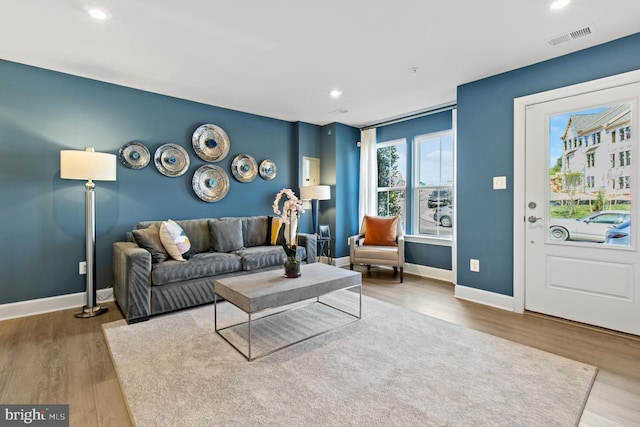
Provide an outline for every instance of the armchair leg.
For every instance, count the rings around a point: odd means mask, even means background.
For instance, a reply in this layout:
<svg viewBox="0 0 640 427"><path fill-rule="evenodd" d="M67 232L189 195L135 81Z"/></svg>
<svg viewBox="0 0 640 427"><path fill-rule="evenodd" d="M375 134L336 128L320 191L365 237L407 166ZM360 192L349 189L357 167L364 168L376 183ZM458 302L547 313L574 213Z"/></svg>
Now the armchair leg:
<svg viewBox="0 0 640 427"><path fill-rule="evenodd" d="M350 270L353 270L354 264L350 264Z"/></svg>
<svg viewBox="0 0 640 427"><path fill-rule="evenodd" d="M403 283L403 267L400 267L400 283Z"/></svg>
<svg viewBox="0 0 640 427"><path fill-rule="evenodd" d="M371 265L367 265L367 270L370 271L371 269Z"/></svg>

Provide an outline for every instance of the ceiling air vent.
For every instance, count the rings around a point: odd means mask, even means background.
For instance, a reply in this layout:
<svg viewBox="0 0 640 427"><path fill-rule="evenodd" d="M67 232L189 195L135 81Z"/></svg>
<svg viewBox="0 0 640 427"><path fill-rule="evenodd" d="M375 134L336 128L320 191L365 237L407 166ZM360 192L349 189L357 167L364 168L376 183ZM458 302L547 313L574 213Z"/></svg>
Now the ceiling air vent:
<svg viewBox="0 0 640 427"><path fill-rule="evenodd" d="M548 40L547 43L551 46L556 46L567 42L593 34L594 30L594 26L587 26L555 37Z"/></svg>
<svg viewBox="0 0 640 427"><path fill-rule="evenodd" d="M348 113L348 110L347 110L343 108L340 108L329 112L329 114L343 114Z"/></svg>

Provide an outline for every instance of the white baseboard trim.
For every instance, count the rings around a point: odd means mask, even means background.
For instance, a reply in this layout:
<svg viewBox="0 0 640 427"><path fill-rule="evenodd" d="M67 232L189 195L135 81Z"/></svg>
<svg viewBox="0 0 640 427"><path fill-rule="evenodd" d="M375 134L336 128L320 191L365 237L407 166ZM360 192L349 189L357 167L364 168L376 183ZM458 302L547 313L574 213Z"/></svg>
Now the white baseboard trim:
<svg viewBox="0 0 640 427"><path fill-rule="evenodd" d="M454 276L453 271L431 267L415 264L405 263L404 268L405 272L423 277L435 279L449 282L454 283Z"/></svg>
<svg viewBox="0 0 640 427"><path fill-rule="evenodd" d="M349 267L350 265L350 256L345 256L347 257L333 258L333 263L332 263L334 266L342 268L343 267ZM326 257L322 257L320 258L324 258Z"/></svg>
<svg viewBox="0 0 640 427"><path fill-rule="evenodd" d="M512 297L483 290L468 287L460 285L455 286L454 296L457 298L466 300L482 304L509 311L514 311L514 298Z"/></svg>
<svg viewBox="0 0 640 427"><path fill-rule="evenodd" d="M86 303L86 292L77 293L31 300L5 304L0 305L0 321L57 311L68 309L83 307ZM111 287L97 290L97 300L101 303L115 300L113 299L113 289Z"/></svg>
<svg viewBox="0 0 640 427"><path fill-rule="evenodd" d="M416 264L404 263L404 272L423 277L454 283L454 276L453 271L441 269ZM338 267L345 267L350 265L350 257L345 257L334 260L334 264ZM386 268L390 269L394 267L386 266L376 266L379 268ZM324 259L320 262L327 262Z"/></svg>

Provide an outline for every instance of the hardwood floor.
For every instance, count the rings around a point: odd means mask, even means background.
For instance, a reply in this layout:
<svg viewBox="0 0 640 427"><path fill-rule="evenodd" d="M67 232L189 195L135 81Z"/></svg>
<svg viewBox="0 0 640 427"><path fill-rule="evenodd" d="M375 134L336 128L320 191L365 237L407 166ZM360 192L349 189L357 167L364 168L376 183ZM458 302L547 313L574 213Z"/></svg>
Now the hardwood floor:
<svg viewBox="0 0 640 427"><path fill-rule="evenodd" d="M640 426L640 338L615 333L530 313L517 314L453 298L453 284L405 274L405 281L401 285L390 270L372 268L369 274L363 269L363 294L422 313L599 367L600 369L583 415L580 426ZM73 317L74 309L0 322L0 404L70 404L71 426L131 426L126 407L101 329L101 324L123 318L114 303L108 303L109 313L93 319L77 319Z"/></svg>

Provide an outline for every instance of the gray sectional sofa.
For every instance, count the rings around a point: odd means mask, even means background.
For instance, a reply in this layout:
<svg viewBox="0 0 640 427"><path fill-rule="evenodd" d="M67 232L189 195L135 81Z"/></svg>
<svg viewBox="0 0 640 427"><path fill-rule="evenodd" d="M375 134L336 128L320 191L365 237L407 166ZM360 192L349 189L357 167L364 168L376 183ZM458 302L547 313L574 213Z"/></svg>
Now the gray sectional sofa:
<svg viewBox="0 0 640 427"><path fill-rule="evenodd" d="M213 283L215 279L265 270L281 268L286 257L281 245L270 245L270 216L255 216L253 217L192 219L174 221L180 225L190 240L191 249L186 262L177 261L140 246L135 242L140 233L134 236L134 231L127 233L127 241L113 243L114 296L127 322L131 323L146 320L153 315L213 302L214 298ZM309 263L316 262L316 235L300 233L298 241L298 258ZM133 230L143 230L149 227L160 227L161 221L145 221L137 224Z"/></svg>

